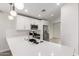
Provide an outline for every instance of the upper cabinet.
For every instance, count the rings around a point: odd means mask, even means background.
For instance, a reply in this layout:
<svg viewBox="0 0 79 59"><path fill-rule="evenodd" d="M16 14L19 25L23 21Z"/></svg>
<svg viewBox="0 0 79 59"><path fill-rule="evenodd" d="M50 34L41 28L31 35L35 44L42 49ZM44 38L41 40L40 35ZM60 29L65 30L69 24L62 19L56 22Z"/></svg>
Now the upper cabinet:
<svg viewBox="0 0 79 59"><path fill-rule="evenodd" d="M16 30L31 30L31 24L38 25L38 30L41 30L42 26L45 24L46 26L47 22L48 21L43 20L39 20L31 18L18 15L17 17L17 21L16 24L17 22L16 26Z"/></svg>
<svg viewBox="0 0 79 59"><path fill-rule="evenodd" d="M17 19L17 23L16 21L17 25L16 23L16 29L19 30L30 30L30 25L31 21L28 17L20 16L18 14Z"/></svg>
<svg viewBox="0 0 79 59"><path fill-rule="evenodd" d="M24 28L24 17L20 16L17 16L16 27L17 30L23 30Z"/></svg>

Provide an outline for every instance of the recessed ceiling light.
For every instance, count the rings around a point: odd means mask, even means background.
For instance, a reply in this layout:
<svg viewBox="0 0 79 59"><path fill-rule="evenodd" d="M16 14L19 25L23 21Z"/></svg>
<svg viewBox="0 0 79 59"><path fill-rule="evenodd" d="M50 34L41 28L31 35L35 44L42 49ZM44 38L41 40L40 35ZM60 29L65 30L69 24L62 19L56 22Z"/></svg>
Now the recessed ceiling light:
<svg viewBox="0 0 79 59"><path fill-rule="evenodd" d="M54 16L52 13L51 16Z"/></svg>
<svg viewBox="0 0 79 59"><path fill-rule="evenodd" d="M21 10L24 9L24 3L15 3L15 6L16 8Z"/></svg>
<svg viewBox="0 0 79 59"><path fill-rule="evenodd" d="M60 5L60 3L57 3L57 5Z"/></svg>
<svg viewBox="0 0 79 59"><path fill-rule="evenodd" d="M16 11L12 10L11 9L10 13L12 16L16 16L17 15Z"/></svg>
<svg viewBox="0 0 79 59"><path fill-rule="evenodd" d="M25 12L28 12L27 8L26 10L25 8Z"/></svg>
<svg viewBox="0 0 79 59"><path fill-rule="evenodd" d="M39 14L38 16L40 17L42 15Z"/></svg>
<svg viewBox="0 0 79 59"><path fill-rule="evenodd" d="M9 20L13 20L14 18L14 17L10 15L8 16Z"/></svg>

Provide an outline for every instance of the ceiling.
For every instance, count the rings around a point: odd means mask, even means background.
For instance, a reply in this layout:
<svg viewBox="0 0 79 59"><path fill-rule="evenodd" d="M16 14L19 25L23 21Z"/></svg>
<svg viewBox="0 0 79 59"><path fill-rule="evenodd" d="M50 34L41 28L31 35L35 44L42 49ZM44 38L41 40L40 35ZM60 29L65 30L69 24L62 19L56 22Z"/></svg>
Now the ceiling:
<svg viewBox="0 0 79 59"><path fill-rule="evenodd" d="M24 3L24 8L25 9L21 10L16 9L16 10L18 13L22 13L22 14L31 16L41 19L48 19L46 20L50 19L54 19L53 20L59 17L60 17L61 8L62 4L59 5L59 6L55 3ZM0 3L0 11L5 11L3 12L9 13L10 11L10 5L7 3ZM26 8L28 11L29 12L25 12ZM42 12L43 8L45 11L46 12ZM40 13L40 17L39 15ZM54 16L51 16L52 15Z"/></svg>

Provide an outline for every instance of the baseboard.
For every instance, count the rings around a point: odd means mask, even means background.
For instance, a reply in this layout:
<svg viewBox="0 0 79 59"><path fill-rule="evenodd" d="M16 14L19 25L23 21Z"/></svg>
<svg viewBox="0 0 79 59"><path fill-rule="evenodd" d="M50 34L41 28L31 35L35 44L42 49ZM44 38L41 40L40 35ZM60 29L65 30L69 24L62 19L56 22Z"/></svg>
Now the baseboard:
<svg viewBox="0 0 79 59"><path fill-rule="evenodd" d="M9 49L3 49L5 50L0 50L0 53L5 52L11 50Z"/></svg>

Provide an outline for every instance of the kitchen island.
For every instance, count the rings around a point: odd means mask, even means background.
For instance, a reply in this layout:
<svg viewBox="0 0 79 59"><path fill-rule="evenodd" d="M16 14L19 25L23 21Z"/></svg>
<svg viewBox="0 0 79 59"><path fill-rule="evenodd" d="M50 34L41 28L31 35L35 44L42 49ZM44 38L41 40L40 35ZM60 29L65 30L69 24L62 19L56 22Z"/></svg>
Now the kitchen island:
<svg viewBox="0 0 79 59"><path fill-rule="evenodd" d="M74 49L70 47L59 44L54 43L50 42L44 41L43 42L38 44L34 44L30 42L28 42L27 39L26 41L24 36L20 37L22 36L18 37L20 36L16 37L11 37L7 38L7 40L8 44L13 56L70 56L74 55Z"/></svg>

